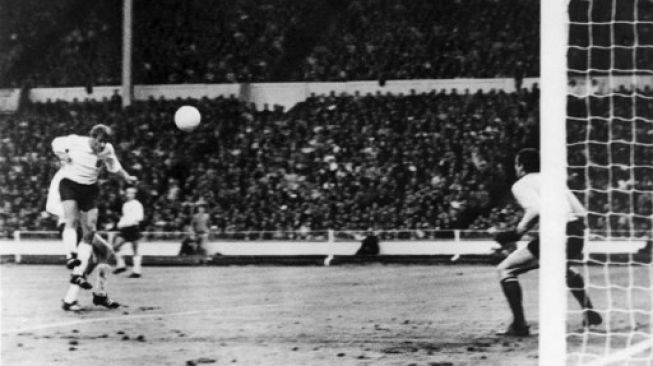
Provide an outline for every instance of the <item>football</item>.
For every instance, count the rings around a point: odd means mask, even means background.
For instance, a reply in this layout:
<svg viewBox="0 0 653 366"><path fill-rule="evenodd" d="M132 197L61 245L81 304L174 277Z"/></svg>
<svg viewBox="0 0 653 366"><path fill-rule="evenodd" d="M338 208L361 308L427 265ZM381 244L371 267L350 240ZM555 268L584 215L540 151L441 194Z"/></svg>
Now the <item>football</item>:
<svg viewBox="0 0 653 366"><path fill-rule="evenodd" d="M179 108L176 112L174 118L175 123L178 128L183 131L188 132L192 131L198 127L200 123L201 119L201 115L197 108L190 106L186 105Z"/></svg>

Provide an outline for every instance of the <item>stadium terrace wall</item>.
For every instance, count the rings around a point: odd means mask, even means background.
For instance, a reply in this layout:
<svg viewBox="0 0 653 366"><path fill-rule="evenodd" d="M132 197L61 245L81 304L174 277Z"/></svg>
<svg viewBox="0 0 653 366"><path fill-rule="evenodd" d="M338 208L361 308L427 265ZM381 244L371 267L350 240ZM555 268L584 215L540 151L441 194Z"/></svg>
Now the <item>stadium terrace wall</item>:
<svg viewBox="0 0 653 366"><path fill-rule="evenodd" d="M344 94L399 94L420 93L443 90L450 92L454 89L463 94L467 88L468 92L499 90L510 92L515 91L515 80L508 78L498 78L494 79L447 79L401 80L387 81L383 87L376 81L328 82L259 83L233 84L188 84L166 85L138 85L134 87L134 100L158 99L195 98L237 97L241 100L255 104L260 110L266 107L281 106L287 109L313 95ZM108 99L121 94L121 86L101 86L88 89L84 87L52 88L34 88L30 90L29 99L35 102L45 102L49 100L73 101L98 100ZM539 78L526 78L521 87L530 88L538 82Z"/></svg>
<svg viewBox="0 0 653 366"><path fill-rule="evenodd" d="M497 90L508 92L515 92L516 85L515 80L510 78L496 78L492 79L441 79L391 80L382 86L376 81L326 82L216 84L138 85L134 87L134 100L192 98L237 97L241 100L255 104L260 109L282 106L288 109L312 95L345 94L370 94L382 93L399 94L420 93L443 90L450 92L454 89L463 94L467 89L471 92ZM29 100L36 102L45 102L49 100L74 101L94 100L99 101L121 95L121 86L99 86L95 87L34 88L29 90ZM614 76L609 83L607 78L598 76L590 79L593 85L589 86L586 77L571 77L573 84L569 89L570 94L585 95L589 90L604 94L609 88L653 86L653 75L641 75L636 77L628 76ZM12 112L18 108L20 97L20 89L0 89L0 112ZM525 78L522 83L522 88L530 88L539 82L539 78Z"/></svg>
<svg viewBox="0 0 653 366"><path fill-rule="evenodd" d="M323 256L334 255L349 256L354 255L361 245L360 241L284 241L280 240L260 241L246 241L227 240L209 242L206 249L208 255L239 256L296 256L319 255ZM395 241L381 241L380 246L380 255L396 256L474 255L487 256L493 254L498 245L492 240L418 240L406 241L399 240ZM14 240L0 240L0 255L63 255L65 251L62 242L58 240L36 239ZM646 247L647 240L621 241L591 241L586 247L586 254L621 254L636 253ZM177 256L181 247L180 241L158 240L141 242L138 250L145 256ZM132 254L130 246L124 246L124 254L128 255Z"/></svg>

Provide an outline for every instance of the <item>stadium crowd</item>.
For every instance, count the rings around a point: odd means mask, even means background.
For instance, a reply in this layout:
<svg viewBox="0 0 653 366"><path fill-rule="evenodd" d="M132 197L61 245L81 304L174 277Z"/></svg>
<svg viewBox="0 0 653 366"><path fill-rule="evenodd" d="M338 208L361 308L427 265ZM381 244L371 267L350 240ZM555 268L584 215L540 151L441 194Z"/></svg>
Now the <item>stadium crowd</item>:
<svg viewBox="0 0 653 366"><path fill-rule="evenodd" d="M488 1L482 0L460 1L392 1L358 0L350 3L344 15L333 32L314 48L304 63L304 80L353 80L471 77L481 78L504 77L520 77L538 75L539 19L538 13L532 10L539 4L529 1Z"/></svg>
<svg viewBox="0 0 653 366"><path fill-rule="evenodd" d="M15 115L4 117L0 129L0 161L1 227L3 231L49 229L55 222L43 211L48 184L57 166L49 144L55 136L73 133L85 133L93 123L107 123L115 130L115 145L124 166L140 178L140 197L148 213L144 229L152 231L184 231L198 201L207 202L214 232L361 230L430 230L506 228L516 223L520 211L508 191L514 179L513 158L517 150L538 145L538 89L516 93L431 92L427 94L323 96L312 97L286 112L279 108L259 111L235 98L140 102L122 111L119 100L77 103L39 103L28 105ZM596 234L625 235L648 235L651 230L653 178L653 137L648 120L629 121L635 111L640 117L653 118L653 104L645 92L634 104L631 97L613 98L616 114L609 132L602 118L609 118L609 100L600 97L584 98L570 97L569 113L580 120L570 120L570 186L590 208L590 226ZM106 175L102 181L100 227L111 230L119 215L121 185ZM169 118L180 104L195 104L203 113L205 122L194 133L184 133L173 128ZM595 119L586 124L587 104ZM626 169L618 164L637 165L636 169ZM619 141L607 145L608 136Z"/></svg>
<svg viewBox="0 0 653 366"><path fill-rule="evenodd" d="M507 200L509 183L513 178L512 157L519 148L537 145L538 91L519 93L436 93L408 95L325 96L313 97L285 112L281 109L258 111L234 98L139 102L123 112L117 100L103 102L31 104L16 114L5 118L0 129L2 135L0 172L4 230L52 228L53 222L43 211L48 183L58 166L49 144L55 136L73 133L83 134L96 122L108 123L115 131L115 146L124 166L140 178L141 199L147 210L146 230L182 230L188 222L194 203L200 200L207 202L216 231L272 230L379 229L439 229L466 228L478 217ZM106 178L102 182L100 226L109 230L118 217L120 204L119 182ZM169 122L175 108L182 103L194 103L203 113L205 121L197 131L187 134L175 129Z"/></svg>
<svg viewBox="0 0 653 366"><path fill-rule="evenodd" d="M319 81L475 77L521 77L538 75L538 3L533 0L471 0L465 1L391 0L379 1L365 0L343 1L310 0L164 1L143 0L134 3L133 69L136 84L189 83L217 83L311 80ZM120 83L120 62L122 10L115 1L101 0L90 3L77 0L65 0L45 3L35 0L7 1L0 16L0 86L89 86Z"/></svg>

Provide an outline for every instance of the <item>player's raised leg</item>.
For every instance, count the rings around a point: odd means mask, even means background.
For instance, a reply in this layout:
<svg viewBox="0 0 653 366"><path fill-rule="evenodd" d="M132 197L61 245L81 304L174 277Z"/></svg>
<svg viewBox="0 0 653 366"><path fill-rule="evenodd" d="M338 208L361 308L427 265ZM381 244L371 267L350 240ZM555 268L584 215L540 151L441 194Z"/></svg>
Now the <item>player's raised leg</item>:
<svg viewBox="0 0 653 366"><path fill-rule="evenodd" d="M78 247L78 258L81 264L73 269L73 278L70 282L75 282L85 289L90 289L92 286L86 280L84 276L86 270L93 250L92 243L96 233L97 217L98 211L96 207L89 210L80 212L80 221L82 225L83 234L83 238Z"/></svg>
<svg viewBox="0 0 653 366"><path fill-rule="evenodd" d="M67 268L72 269L81 263L77 256L77 244L78 240L77 235L78 211L77 203L72 200L67 200L62 202L64 213L64 228L62 234L62 241L63 241L66 253L66 264Z"/></svg>

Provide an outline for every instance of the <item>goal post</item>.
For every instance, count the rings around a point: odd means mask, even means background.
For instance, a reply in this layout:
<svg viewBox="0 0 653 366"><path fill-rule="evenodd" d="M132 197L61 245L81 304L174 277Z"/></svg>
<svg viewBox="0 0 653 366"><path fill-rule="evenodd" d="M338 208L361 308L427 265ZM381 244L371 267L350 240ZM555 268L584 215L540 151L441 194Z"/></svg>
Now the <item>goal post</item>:
<svg viewBox="0 0 653 366"><path fill-rule="evenodd" d="M544 178L541 195L544 199L541 209L540 232L541 248L540 252L539 327L539 362L540 366L564 365L566 357L566 312L567 296L565 282L565 223L563 205L555 204L565 199L566 179L566 127L566 60L568 27L567 18L567 0L541 0L541 26L540 121L541 173Z"/></svg>

